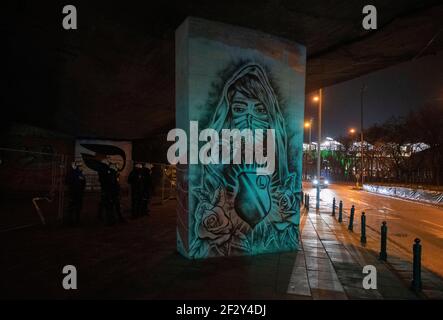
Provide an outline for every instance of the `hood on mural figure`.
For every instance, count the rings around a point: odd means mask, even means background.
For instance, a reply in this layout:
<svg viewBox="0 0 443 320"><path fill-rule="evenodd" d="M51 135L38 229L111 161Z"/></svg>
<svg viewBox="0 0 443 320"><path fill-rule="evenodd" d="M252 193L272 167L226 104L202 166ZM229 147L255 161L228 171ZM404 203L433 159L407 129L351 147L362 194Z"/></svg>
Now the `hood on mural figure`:
<svg viewBox="0 0 443 320"><path fill-rule="evenodd" d="M284 119L280 109L276 94L271 85L265 70L259 65L255 63L249 63L239 68L226 82L221 93L219 101L216 107L214 115L208 127L213 129L220 133L224 129L240 129L236 120L235 122L232 106L232 98L236 92L240 92L247 96L251 96L255 99L262 102L267 114L266 120L267 124L266 128L262 119L255 120L256 125L250 128L271 129L275 129L275 148L277 177L279 181L284 181L288 175L287 150L287 137ZM216 165L205 166L208 174L212 176L219 181L223 181L223 174L219 171L223 170L223 166ZM212 187L217 187L217 183Z"/></svg>
<svg viewBox="0 0 443 320"><path fill-rule="evenodd" d="M276 167L280 179L284 180L288 174L287 151L287 138L284 119L279 106L276 94L263 67L255 63L248 63L242 67L229 78L224 85L222 93L211 122L208 127L214 129L220 133L222 129L233 129L238 128L234 122L231 105L233 96L235 91L246 92L247 95L252 95L263 103L268 116L268 129L275 129L275 151L277 159Z"/></svg>

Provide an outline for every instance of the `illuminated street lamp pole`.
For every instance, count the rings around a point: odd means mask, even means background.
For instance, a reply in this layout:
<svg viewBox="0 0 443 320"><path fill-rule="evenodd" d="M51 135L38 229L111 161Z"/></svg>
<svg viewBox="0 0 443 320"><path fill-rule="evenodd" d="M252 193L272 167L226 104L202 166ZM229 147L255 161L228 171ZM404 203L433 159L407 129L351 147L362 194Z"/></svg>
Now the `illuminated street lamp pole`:
<svg viewBox="0 0 443 320"><path fill-rule="evenodd" d="M316 209L319 209L320 205L320 184L321 162L321 137L322 115L322 89L319 89L319 95L314 97L313 101L317 102L318 100L318 135L317 156L317 180L318 182L316 188L317 186L316 193Z"/></svg>
<svg viewBox="0 0 443 320"><path fill-rule="evenodd" d="M313 119L311 118L309 122L305 122L304 127L309 129L309 143L308 150L305 163L306 170L305 171L305 179L307 179L308 171L308 161L311 156L311 149L312 139L311 141L312 134L311 136L312 130L312 125Z"/></svg>
<svg viewBox="0 0 443 320"><path fill-rule="evenodd" d="M354 144L354 134L356 133L356 129L352 128L350 130L349 128L349 133L351 137L352 147ZM356 179L356 188L360 187L359 186L359 179Z"/></svg>
<svg viewBox="0 0 443 320"><path fill-rule="evenodd" d="M304 126L309 129L309 145L308 149L310 153L311 150L311 135L312 125L313 119L311 118L309 122L305 122Z"/></svg>
<svg viewBox="0 0 443 320"><path fill-rule="evenodd" d="M361 158L361 188L363 188L364 180L364 150L363 143L364 139L363 130L363 94L366 88L366 85L362 85L361 90L361 105L360 112L361 110L360 117L360 139L361 144L360 148Z"/></svg>

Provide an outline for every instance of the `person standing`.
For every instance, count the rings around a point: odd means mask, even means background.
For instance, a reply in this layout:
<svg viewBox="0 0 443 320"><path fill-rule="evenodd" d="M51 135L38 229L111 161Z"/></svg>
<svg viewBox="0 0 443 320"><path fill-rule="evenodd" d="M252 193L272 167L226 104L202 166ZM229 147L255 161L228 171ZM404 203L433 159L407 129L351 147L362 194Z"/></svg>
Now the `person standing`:
<svg viewBox="0 0 443 320"><path fill-rule="evenodd" d="M105 163L98 172L101 189L98 218L104 221L106 225L114 225L117 219L121 222L124 222L121 212L120 207L120 190L118 174L118 169L115 164L110 163L110 164Z"/></svg>
<svg viewBox="0 0 443 320"><path fill-rule="evenodd" d="M118 219L118 222L122 223L126 222L122 215L121 211L120 200L120 193L119 174L117 165L115 163L111 163L110 168L108 175L109 182L110 202L110 210L109 214Z"/></svg>
<svg viewBox="0 0 443 320"><path fill-rule="evenodd" d="M85 178L82 171L79 163L72 162L71 167L67 174L66 181L68 188L69 199L68 210L68 225L79 225L81 212L83 205L83 199L86 182Z"/></svg>
<svg viewBox="0 0 443 320"><path fill-rule="evenodd" d="M112 200L111 191L112 187L111 176L111 169L109 163L103 163L98 172L101 192L100 195L99 212L98 214L99 220L103 221L107 225L113 225L115 222L115 218L112 211Z"/></svg>
<svg viewBox="0 0 443 320"><path fill-rule="evenodd" d="M143 180L143 189L142 214L144 215L148 215L150 211L150 203L152 192L152 184L151 169L152 165L146 162L142 170Z"/></svg>
<svg viewBox="0 0 443 320"><path fill-rule="evenodd" d="M143 200L145 192L145 185L144 181L145 179L143 169L141 163L136 163L133 170L130 173L128 177L128 183L131 187L131 198L132 218L136 218L142 215L143 209Z"/></svg>
<svg viewBox="0 0 443 320"><path fill-rule="evenodd" d="M109 217L107 213L109 205L108 206L109 198L109 193L108 188L109 190L108 176L109 166L107 163L103 163L102 165L97 168L97 170L100 186L100 198L98 210L98 220L102 222L109 223Z"/></svg>

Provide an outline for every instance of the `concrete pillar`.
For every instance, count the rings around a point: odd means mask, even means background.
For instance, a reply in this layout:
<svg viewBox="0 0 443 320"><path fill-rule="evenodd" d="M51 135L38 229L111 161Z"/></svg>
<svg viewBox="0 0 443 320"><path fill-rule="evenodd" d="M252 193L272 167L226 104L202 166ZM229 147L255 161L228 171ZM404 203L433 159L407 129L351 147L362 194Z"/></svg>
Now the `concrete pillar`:
<svg viewBox="0 0 443 320"><path fill-rule="evenodd" d="M305 86L305 69L306 55L304 47L293 42L256 31L196 18L189 18L176 30L176 126L187 134L187 164L178 164L177 177L178 194L177 215L177 246L180 253L189 258L203 258L220 256L249 255L272 252L297 250L298 245L302 164L302 150ZM215 146L219 146L221 151L228 143L222 144L222 133L224 129L251 129L253 133L257 133L256 129L274 130L265 143L273 140L275 149L275 169L260 173L255 157L252 164L245 164L245 159L239 164L233 164L234 152L242 152L232 144L229 164L216 164ZM190 121L197 121L199 134L205 129L213 129L217 136L209 149L213 152L210 164L202 164L198 152L209 145L209 139L195 143L197 134L190 129ZM257 151L260 139L258 135L246 142L246 147ZM268 164L272 155L268 146Z"/></svg>

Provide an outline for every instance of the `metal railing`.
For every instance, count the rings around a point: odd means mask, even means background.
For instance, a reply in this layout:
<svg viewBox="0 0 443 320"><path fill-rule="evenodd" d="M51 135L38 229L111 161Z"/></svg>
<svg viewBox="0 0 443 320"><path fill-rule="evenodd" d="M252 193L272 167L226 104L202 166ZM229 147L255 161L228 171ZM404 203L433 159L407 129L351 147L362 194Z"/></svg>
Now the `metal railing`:
<svg viewBox="0 0 443 320"><path fill-rule="evenodd" d="M67 156L63 154L51 153L0 147L0 156L1 160L0 169L0 188L2 192L6 196L0 207L2 212L0 224L0 230L5 230L14 229L37 224L47 225L49 216L59 221L63 220L64 204L64 184L67 162ZM43 209L39 204L40 200L48 203L53 204L50 209ZM29 210L28 200L38 217L37 221L32 217L32 213Z"/></svg>

